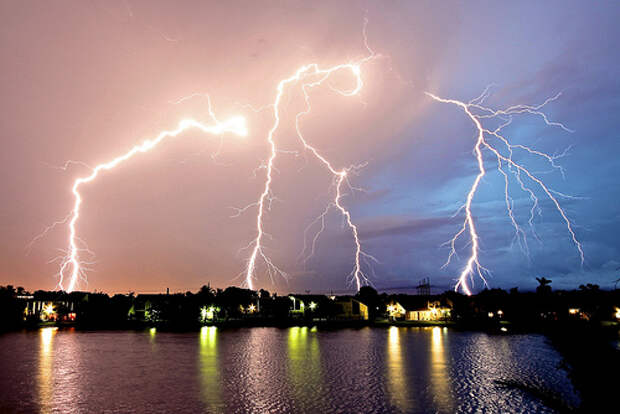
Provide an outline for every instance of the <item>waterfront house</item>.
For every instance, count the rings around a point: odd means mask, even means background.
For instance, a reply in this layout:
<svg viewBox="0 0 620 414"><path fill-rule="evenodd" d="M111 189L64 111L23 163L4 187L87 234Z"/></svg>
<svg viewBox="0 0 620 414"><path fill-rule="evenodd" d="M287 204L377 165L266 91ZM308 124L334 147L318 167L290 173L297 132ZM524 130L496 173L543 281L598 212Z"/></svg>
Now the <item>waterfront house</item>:
<svg viewBox="0 0 620 414"><path fill-rule="evenodd" d="M449 303L436 299L430 298L427 296L402 296L396 300L392 300L387 306L388 314L390 318L396 320L419 321L435 321L446 320L451 317L452 308Z"/></svg>
<svg viewBox="0 0 620 414"><path fill-rule="evenodd" d="M37 319L43 322L54 322L56 321L69 322L75 321L77 304L81 292L75 292L70 294L61 291L55 292L38 291L31 295L22 296L18 298L25 300L26 304L24 311L24 319Z"/></svg>
<svg viewBox="0 0 620 414"><path fill-rule="evenodd" d="M334 298L332 308L334 309L333 318L341 320L369 320L368 306L361 302L359 300L349 296L341 296Z"/></svg>

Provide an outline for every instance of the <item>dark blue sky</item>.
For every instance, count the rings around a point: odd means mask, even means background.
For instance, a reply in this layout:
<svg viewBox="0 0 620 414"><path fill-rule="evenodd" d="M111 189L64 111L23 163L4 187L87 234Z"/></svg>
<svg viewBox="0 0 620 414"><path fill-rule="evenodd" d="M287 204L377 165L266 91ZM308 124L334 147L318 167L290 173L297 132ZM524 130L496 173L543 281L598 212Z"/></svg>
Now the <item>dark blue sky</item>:
<svg viewBox="0 0 620 414"><path fill-rule="evenodd" d="M255 210L232 219L233 209L256 201L264 178L264 170L255 170L267 156L266 133L273 119L271 111L254 113L242 104L263 105L272 102L277 82L310 61L330 66L363 56L362 24L366 15L369 45L384 57L363 66L364 89L359 97L343 98L325 88L313 92L313 113L304 119L304 135L340 167L368 162L352 182L367 191L345 196L366 251L381 261L368 272L377 287L411 286L427 276L438 289L451 288L468 254L464 238L458 245L459 258L442 270L449 251L441 245L460 229L463 215L454 216L478 172L474 156L475 128L461 109L431 100L423 92L466 101L478 96L487 85L493 84L487 105L497 108L518 104L537 104L562 91L562 96L544 109L551 119L564 123L573 133L549 126L533 116L517 116L505 131L513 143L528 145L551 154L568 153L556 162L565 169L565 177L531 156L515 155L515 159L531 167L553 189L576 198L560 199L586 252L584 266L560 216L540 191L542 215L534 221L540 243L528 232L530 259L521 252L504 206L502 176L494 169L495 161L486 153L489 168L472 205L481 240L480 263L491 271L490 287L533 289L538 275L552 279L555 288L573 288L582 283L596 283L608 289L620 275L619 161L619 111L618 50L620 6L617 2L376 2L259 4L248 2L170 4L127 0L35 5L3 3L0 7L0 44L4 65L0 83L3 105L0 133L4 149L0 155L0 261L0 283L53 289L57 264L49 263L67 243L67 228L59 226L25 253L25 245L48 224L66 215L72 206L71 182L87 170L75 165L66 170L54 169L69 159L96 165L188 117L205 117L207 101L198 97L173 106L169 102L196 92L210 93L217 115L243 114L251 131L246 142L214 140L195 132L106 176L85 191L84 213L80 220L80 236L98 256L84 289L116 291L192 290L209 281L215 286L239 285L248 251L240 251L254 236ZM330 214L314 258L304 263L298 259L305 227L324 209L331 177L306 157L283 154L278 160L273 192L280 199L266 217L267 251L292 278L271 282L260 267L256 286L281 292L305 290L322 291L349 289L346 279L352 265L351 236L336 213ZM299 91L290 90L277 139L282 148L294 150L294 110L300 108ZM530 207L528 196L511 183L516 219L526 224ZM350 79L343 75L332 82L345 88Z"/></svg>
<svg viewBox="0 0 620 414"><path fill-rule="evenodd" d="M561 90L563 96L546 109L551 118L562 122L575 131L571 134L549 126L532 116L516 117L506 133L516 143L527 144L551 154L558 154L570 147L567 156L557 161L566 171L565 178L531 157L517 157L542 175L550 188L581 198L574 200L559 199L573 222L587 258L582 269L578 254L559 215L539 191L543 215L535 220L540 243L529 234L531 257L529 262L516 244L503 199L503 177L496 171L490 170L474 201L473 211L478 221L482 246L481 261L494 275L488 280L491 286L532 288L536 285L535 276L544 276L554 280L554 286L570 288L589 281L609 288L619 276L620 254L618 210L620 165L616 157L620 147L618 140L618 117L620 85L617 74L619 59L616 43L620 37L617 25L620 9L617 4L601 3L485 3L474 2L461 10L459 30L451 49L455 52L445 59L435 75L441 79L441 88L432 91L444 97L466 100L476 97L487 84L496 84L488 104L499 107L520 103L540 103ZM457 272L464 263L457 261L446 272L436 269L439 258L447 256L448 250L437 247L457 231L462 215L455 219L450 217L462 203L477 173L477 166L471 152L475 131L471 122L459 109L437 103L427 110L423 127L420 122L402 133L414 143L401 152L399 159L386 165L371 179L376 189L389 189L389 195L366 206L363 211L371 217L377 210L396 219L393 226L375 234L370 243L380 257L391 265L390 275L405 284L411 274L428 275L440 285L444 275ZM511 193L515 199L515 211L520 222L526 222L529 214L529 198L513 183ZM402 254L393 247L396 240L412 249L412 255ZM494 166L492 157L487 157L490 166ZM464 249L461 258L468 256Z"/></svg>

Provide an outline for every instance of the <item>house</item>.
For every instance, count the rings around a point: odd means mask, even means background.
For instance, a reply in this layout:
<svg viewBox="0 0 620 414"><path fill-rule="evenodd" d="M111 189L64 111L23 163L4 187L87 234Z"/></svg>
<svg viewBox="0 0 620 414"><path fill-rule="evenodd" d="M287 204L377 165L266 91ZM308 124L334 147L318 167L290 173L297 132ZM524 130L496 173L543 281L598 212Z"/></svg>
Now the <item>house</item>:
<svg viewBox="0 0 620 414"><path fill-rule="evenodd" d="M387 306L387 309L388 317L393 320L404 320L406 315L406 310L399 302L395 301L391 301Z"/></svg>
<svg viewBox="0 0 620 414"><path fill-rule="evenodd" d="M24 319L39 319L44 322L54 322L58 321L69 322L75 321L76 317L76 311L79 292L75 292L71 294L59 291L55 292L37 291L32 295L20 297L26 301L26 307L24 310Z"/></svg>
<svg viewBox="0 0 620 414"><path fill-rule="evenodd" d="M428 301L426 308L418 309L413 309L408 311L406 316L406 320L425 321L435 321L446 320L451 317L451 308L445 305L442 305L440 301Z"/></svg>
<svg viewBox="0 0 620 414"><path fill-rule="evenodd" d="M342 296L334 298L332 306L334 310L332 317L336 319L357 320L369 320L368 306L353 297L347 296Z"/></svg>
<svg viewBox="0 0 620 414"><path fill-rule="evenodd" d="M334 320L368 320L368 307L354 297L346 296L335 297L335 296L290 294L289 312L289 316L293 318L320 319L325 320L329 319Z"/></svg>
<svg viewBox="0 0 620 414"><path fill-rule="evenodd" d="M390 318L394 320L421 321L435 321L446 320L450 318L452 309L449 303L436 299L431 298L427 296L403 296L391 301L387 307L387 311Z"/></svg>

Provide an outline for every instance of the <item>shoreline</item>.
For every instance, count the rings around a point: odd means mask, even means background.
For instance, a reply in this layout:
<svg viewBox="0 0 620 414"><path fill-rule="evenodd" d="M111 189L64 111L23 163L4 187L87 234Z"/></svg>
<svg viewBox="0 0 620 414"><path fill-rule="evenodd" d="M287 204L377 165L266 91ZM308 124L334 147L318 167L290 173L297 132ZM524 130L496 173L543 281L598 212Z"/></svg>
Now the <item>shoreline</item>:
<svg viewBox="0 0 620 414"><path fill-rule="evenodd" d="M204 327L216 327L224 329L234 329L264 327L284 328L295 327L315 327L327 330L350 329L357 329L367 327L381 328L400 327L435 327L448 328L458 331L480 332L505 335L518 334L542 334L548 336L564 332L573 332L576 327L583 328L583 324L573 323L569 324L563 323L526 324L505 321L406 321L379 319L374 321L362 320L311 320L299 319L279 320L254 318L252 319L231 319L206 323L175 324L166 322L127 321L121 324L89 324L58 322L44 322L33 324L27 324L0 332L5 333L23 331L33 331L48 327L56 327L60 329L74 329L80 331L103 331L107 330L124 331L139 331L154 328L163 332L198 332ZM604 322L606 323L588 324L591 330L620 331L620 323L616 322Z"/></svg>

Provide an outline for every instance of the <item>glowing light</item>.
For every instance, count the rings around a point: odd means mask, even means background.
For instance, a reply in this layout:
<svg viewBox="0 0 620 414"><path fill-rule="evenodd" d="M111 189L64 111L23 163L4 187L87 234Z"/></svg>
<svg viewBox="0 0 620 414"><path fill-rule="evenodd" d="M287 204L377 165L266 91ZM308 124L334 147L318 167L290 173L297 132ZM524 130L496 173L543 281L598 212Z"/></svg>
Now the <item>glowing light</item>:
<svg viewBox="0 0 620 414"><path fill-rule="evenodd" d="M448 265L456 252L456 242L463 234L468 233L471 247L469 257L457 280L455 291L461 290L468 295L472 295L468 282L476 273L487 286L485 275L490 271L481 265L479 260L480 244L479 237L472 212L472 202L486 171L483 150L485 149L491 152L497 160L497 169L504 178L504 191L506 208L511 223L515 230L515 237L525 254L529 257L526 233L518 223L513 212L513 201L509 193L509 176L503 166L507 166L521 188L529 197L532 202L528 223L534 235L533 223L536 213L540 214L539 200L532 189L528 186L526 178L537 185L552 203L564 222L581 260L582 266L584 262L584 254L582 246L577 238L570 220L558 201L558 197L571 198L570 196L552 190L536 175L521 163L513 160L513 152L518 150L540 158L549 163L552 168L558 170L563 174L563 169L555 163L556 159L565 155L566 151L558 156L552 156L524 145L514 145L502 134L502 130L512 122L512 117L521 114L528 114L540 117L547 125L558 127L568 132L573 132L561 123L551 121L542 110L543 107L559 98L560 93L538 105L515 105L499 111L482 105L484 101L489 95L489 87L480 96L466 103L458 100L441 98L426 91L427 96L439 102L451 104L461 108L474 124L477 131L477 137L474 147L474 153L479 171L467 195L465 203L458 211L464 210L465 218L461 228L449 242L450 252L444 267ZM494 119L502 121L501 125L493 130L486 128L482 122ZM506 155L500 151L500 147L505 148Z"/></svg>
<svg viewBox="0 0 620 414"><path fill-rule="evenodd" d="M67 281L66 292L73 291L80 278L85 278L86 269L85 265L90 264L80 257L80 253L92 254L88 248L79 245L80 240L77 235L77 225L80 215L80 210L83 200L79 190L82 185L93 181L98 177L100 172L110 170L138 154L150 151L167 138L173 138L186 131L193 128L209 134L218 135L226 133L231 133L238 136L245 137L248 132L246 126L245 118L237 116L221 122L216 119L209 101L209 111L213 124L207 125L192 119L183 119L174 130L162 131L153 139L146 140L135 146L125 153L107 162L95 166L89 175L76 179L72 187L72 191L74 198L74 205L70 215L64 220L54 224L65 223L69 216L69 247L67 255L61 259L58 287L65 290L65 281ZM44 232L48 232L50 228L46 228Z"/></svg>
<svg viewBox="0 0 620 414"><path fill-rule="evenodd" d="M411 394L408 382L408 377L405 371L406 363L404 363L404 352L401 341L401 329L395 326L391 326L388 330L386 361L386 387L389 396L390 402L393 406L398 407L398 411L403 412L411 412L411 401L409 398Z"/></svg>
<svg viewBox="0 0 620 414"><path fill-rule="evenodd" d="M42 328L40 331L42 348L47 355L50 351L53 338L53 337L56 333L58 329L58 327L46 327L48 328Z"/></svg>
<svg viewBox="0 0 620 414"><path fill-rule="evenodd" d="M615 310L615 316L619 321L620 319L620 308L616 307Z"/></svg>
<svg viewBox="0 0 620 414"><path fill-rule="evenodd" d="M434 403L437 405L436 412L456 412L452 395L452 389L451 378L449 374L450 360L447 356L446 350L449 349L448 342L449 337L447 328L433 327L431 331L430 362L430 389L432 393Z"/></svg>
<svg viewBox="0 0 620 414"><path fill-rule="evenodd" d="M39 367L39 372L37 378L37 383L40 402L46 407L49 407L54 393L54 379L53 370L54 360L53 343L54 337L58 330L58 327L48 327L40 329L40 338Z"/></svg>
<svg viewBox="0 0 620 414"><path fill-rule="evenodd" d="M249 305L248 309L250 313L252 313L256 310L256 306L254 304L250 304L252 305Z"/></svg>
<svg viewBox="0 0 620 414"><path fill-rule="evenodd" d="M580 310L577 308L570 308L569 310L569 314L574 315L578 314Z"/></svg>
<svg viewBox="0 0 620 414"><path fill-rule="evenodd" d="M43 308L43 313L44 313L46 317L48 317L54 313L54 308L52 303L47 303Z"/></svg>
<svg viewBox="0 0 620 414"><path fill-rule="evenodd" d="M316 309L317 305L315 302L310 302L309 306L310 310L314 311Z"/></svg>
<svg viewBox="0 0 620 414"><path fill-rule="evenodd" d="M217 336L217 327L213 326L202 326L200 333L200 338L201 348L209 346L210 347L214 347Z"/></svg>

